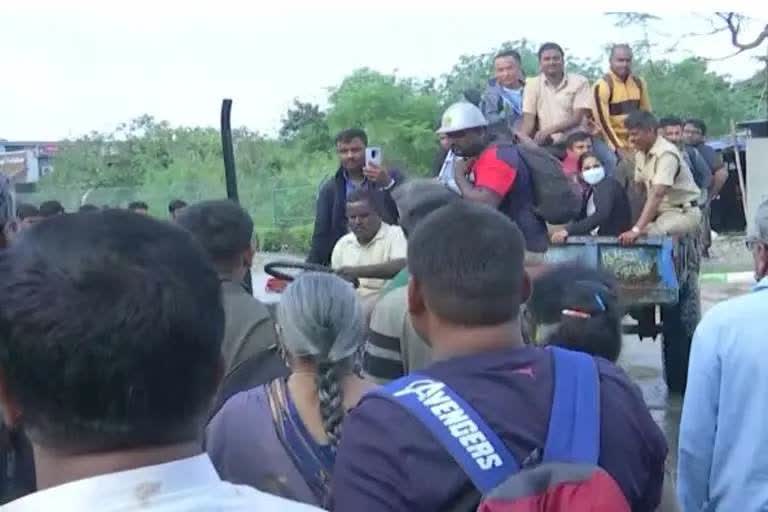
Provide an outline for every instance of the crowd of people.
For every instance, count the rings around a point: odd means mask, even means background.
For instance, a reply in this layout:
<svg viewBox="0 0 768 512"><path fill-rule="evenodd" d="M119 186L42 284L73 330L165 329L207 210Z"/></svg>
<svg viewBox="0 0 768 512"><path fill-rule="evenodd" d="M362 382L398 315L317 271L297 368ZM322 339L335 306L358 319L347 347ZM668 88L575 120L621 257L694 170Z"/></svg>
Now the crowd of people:
<svg viewBox="0 0 768 512"><path fill-rule="evenodd" d="M462 511L543 510L647 511L760 510L768 508L762 437L764 414L754 383L765 379L756 320L766 307L758 292L768 286L768 203L760 207L748 239L759 281L757 293L720 304L700 324L693 343L689 384L683 407L677 483L668 469L668 447L638 388L617 364L622 348L622 297L615 277L577 263L547 265L545 251L573 236L609 235L631 245L652 234L699 240L709 201L724 183L722 161L700 143L706 128L700 121L653 117L645 82L631 73L632 49L622 44L611 49L611 71L592 86L581 76L564 72L564 52L549 42L539 52L541 75L525 78L516 51L498 54L493 78L476 104L464 100L447 108L436 134L441 146L433 179L415 179L366 159L367 135L362 129L346 129L335 138L340 168L320 189L309 262L329 266L326 272L304 272L286 287L273 314L242 285L257 251L253 218L234 201L170 202L167 220L151 218L147 204L137 200L124 209L84 206L68 214L57 201L16 206L9 182L0 182L0 375L2 497L5 511L213 510ZM563 216L540 202L544 174L579 208Z"/></svg>

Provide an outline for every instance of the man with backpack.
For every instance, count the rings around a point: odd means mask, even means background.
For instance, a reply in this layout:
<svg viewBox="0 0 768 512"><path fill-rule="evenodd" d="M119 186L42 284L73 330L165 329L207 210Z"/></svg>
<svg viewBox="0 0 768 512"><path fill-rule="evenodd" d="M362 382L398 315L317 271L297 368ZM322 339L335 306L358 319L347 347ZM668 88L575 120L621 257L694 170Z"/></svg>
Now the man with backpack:
<svg viewBox="0 0 768 512"><path fill-rule="evenodd" d="M650 112L651 106L646 85L642 79L632 74L632 64L633 56L631 47L626 44L617 44L611 48L609 61L611 70L593 85L594 107L594 117L605 138L606 142L616 151L622 152L629 149L628 132L624 126L624 121L629 114L640 110Z"/></svg>
<svg viewBox="0 0 768 512"><path fill-rule="evenodd" d="M519 229L502 214L484 206L462 200L439 209L420 223L409 240L408 259L411 276L408 287L408 304L413 326L432 348L435 363L420 372L400 379L366 396L347 417L334 471L334 511L471 511L483 500L482 511L502 510L496 507L548 501L548 511L582 510L619 511L654 511L660 503L667 449L664 436L651 417L639 391L622 370L607 361L561 349L557 350L524 345L518 308L528 297L531 286L523 268L524 241ZM513 497L506 484L517 484L526 491ZM542 487L534 482L553 482ZM457 226L465 227L457 237Z"/></svg>
<svg viewBox="0 0 768 512"><path fill-rule="evenodd" d="M522 146L509 143L491 143L487 128L488 123L479 108L467 102L460 102L452 105L445 111L438 133L445 134L454 154L459 157L454 163L454 179L464 199L489 205L500 210L516 223L524 235L526 246L526 258L528 263L535 264L541 260L540 254L546 252L548 245L548 235L545 221L557 223L541 213L546 209L568 206L568 201L549 200L537 201L536 191L549 191L548 187L534 187L532 159L524 159ZM557 159L532 145L528 154L544 164L534 170L547 177L542 180L557 186L567 198L574 195ZM580 198L575 198L572 206L575 212L565 212L576 216L580 208Z"/></svg>

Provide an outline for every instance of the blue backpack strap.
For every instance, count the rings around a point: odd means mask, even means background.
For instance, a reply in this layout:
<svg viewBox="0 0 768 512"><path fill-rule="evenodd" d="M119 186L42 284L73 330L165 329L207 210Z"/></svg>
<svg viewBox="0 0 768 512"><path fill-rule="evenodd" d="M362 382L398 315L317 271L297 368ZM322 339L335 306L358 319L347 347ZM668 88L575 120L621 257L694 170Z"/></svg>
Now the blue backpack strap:
<svg viewBox="0 0 768 512"><path fill-rule="evenodd" d="M547 439L543 457L543 462L563 462L597 464L600 450L600 384L596 363L591 355L551 346L554 369L554 394Z"/></svg>
<svg viewBox="0 0 768 512"><path fill-rule="evenodd" d="M519 464L498 436L471 406L443 382L423 375L410 374L373 391L369 394L383 397L397 403L413 415L453 457L481 493L487 493L519 470Z"/></svg>

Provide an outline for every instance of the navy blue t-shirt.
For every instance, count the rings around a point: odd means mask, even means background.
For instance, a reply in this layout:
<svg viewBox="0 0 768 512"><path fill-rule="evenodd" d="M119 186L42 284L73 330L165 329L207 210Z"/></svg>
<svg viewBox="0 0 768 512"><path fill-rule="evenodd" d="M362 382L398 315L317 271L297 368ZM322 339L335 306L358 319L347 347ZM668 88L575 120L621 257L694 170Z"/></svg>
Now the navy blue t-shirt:
<svg viewBox="0 0 768 512"><path fill-rule="evenodd" d="M474 492L473 485L463 471L418 420L397 404L376 396L367 396L346 418L333 476L334 510L342 512L418 511L423 512L442 511ZM525 347L497 351L451 359L434 364L421 373L444 382L474 407L520 462L534 460L543 447L547 432L553 389L553 368L551 352L543 348ZM660 501L667 447L664 435L652 419L639 390L620 368L605 360L597 358L601 384L601 452L599 463L618 483L634 511L654 511Z"/></svg>

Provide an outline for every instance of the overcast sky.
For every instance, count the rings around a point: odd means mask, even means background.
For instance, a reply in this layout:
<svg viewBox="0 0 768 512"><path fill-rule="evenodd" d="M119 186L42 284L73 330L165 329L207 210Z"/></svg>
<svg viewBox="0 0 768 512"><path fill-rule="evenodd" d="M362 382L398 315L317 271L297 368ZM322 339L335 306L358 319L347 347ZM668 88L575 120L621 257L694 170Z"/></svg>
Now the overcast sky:
<svg viewBox="0 0 768 512"><path fill-rule="evenodd" d="M402 76L433 77L448 72L460 55L488 51L505 41L524 37L539 43L550 39L561 43L572 55L600 56L605 43L638 40L640 32L616 28L600 9L552 8L547 12L522 12L477 1L463 3L478 7L472 12L443 1L443 10L431 5L391 0L376 6L346 2L301 5L287 0L265 12L252 1L249 8L222 0L173 5L168 2L64 2L45 5L29 0L11 8L0 3L0 139L58 139L78 136L92 130L110 130L121 122L146 113L179 125L216 125L221 97L234 97L233 122L273 135L279 126L280 118L295 97L324 104L328 89L354 69L365 66ZM720 57L732 51L726 35L686 39L673 58L694 54ZM671 34L709 28L700 18L681 12L665 14L657 30ZM745 56L712 64L712 69L742 79L755 73L759 65Z"/></svg>

